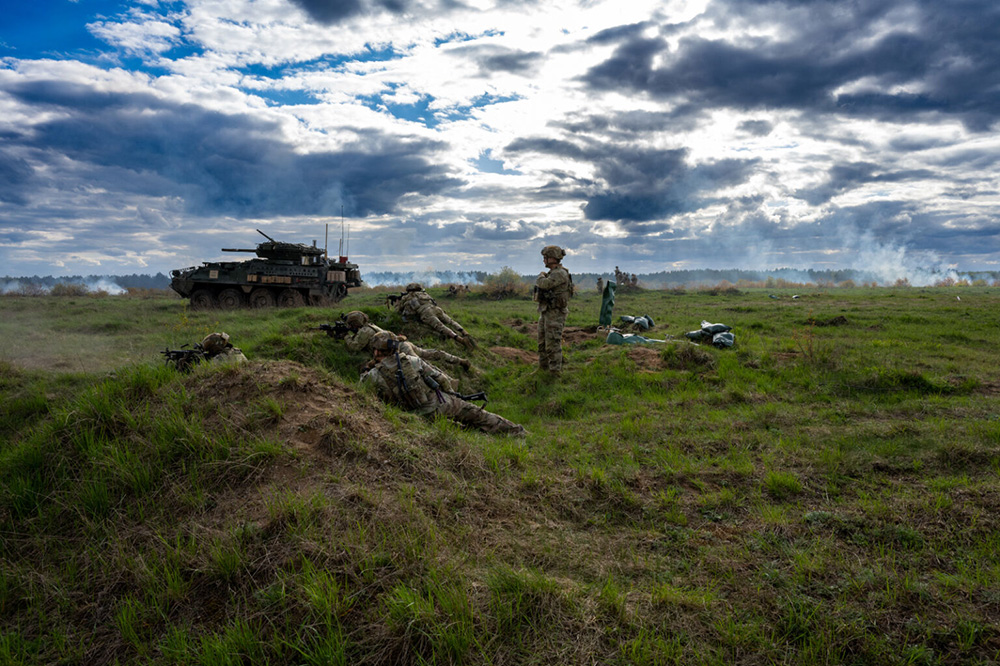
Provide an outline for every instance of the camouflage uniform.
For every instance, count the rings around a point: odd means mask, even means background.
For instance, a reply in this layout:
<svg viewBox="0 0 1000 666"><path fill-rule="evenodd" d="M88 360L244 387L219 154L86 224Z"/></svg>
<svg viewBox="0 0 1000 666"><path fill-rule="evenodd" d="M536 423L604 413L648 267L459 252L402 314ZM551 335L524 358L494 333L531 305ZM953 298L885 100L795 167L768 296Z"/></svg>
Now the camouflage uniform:
<svg viewBox="0 0 1000 666"><path fill-rule="evenodd" d="M565 255L565 251L556 246L546 246L542 251L543 257L555 261L548 272L540 273L536 281L538 301L538 311L540 315L538 326L538 344L539 368L556 374L562 371L562 335L568 311L568 301L572 293L572 279L568 271L559 262Z"/></svg>
<svg viewBox="0 0 1000 666"><path fill-rule="evenodd" d="M368 321L368 316L358 310L347 314L345 318L353 332L344 337L345 344L350 351L371 354L373 340L380 334L387 334L392 336L406 353L415 355L428 361L444 362L460 366L468 370L472 365L466 360L441 350L421 348L407 341L405 337L399 336L386 331Z"/></svg>
<svg viewBox="0 0 1000 666"><path fill-rule="evenodd" d="M389 350L387 356L377 361L375 366L361 376L361 385L372 387L383 400L422 415L439 413L459 423L493 434L505 434L524 435L525 431L523 427L488 411L448 392L444 385L442 373L416 356L399 350ZM441 388L434 388L435 382Z"/></svg>
<svg viewBox="0 0 1000 666"><path fill-rule="evenodd" d="M210 334L203 339L201 343L202 348L206 353L207 359L212 362L219 363L243 363L249 361L239 348L235 348L229 341L229 335L223 332Z"/></svg>
<svg viewBox="0 0 1000 666"><path fill-rule="evenodd" d="M438 306L430 295L417 283L412 283L406 287L406 293L396 302L396 308L405 319L409 316L432 329L446 339L453 339L463 344L469 345L471 340L464 328L449 316Z"/></svg>
<svg viewBox="0 0 1000 666"><path fill-rule="evenodd" d="M345 346L351 351L356 352L371 353L371 341L377 334L386 332L383 329L371 323L365 323L351 333L347 334L344 338Z"/></svg>

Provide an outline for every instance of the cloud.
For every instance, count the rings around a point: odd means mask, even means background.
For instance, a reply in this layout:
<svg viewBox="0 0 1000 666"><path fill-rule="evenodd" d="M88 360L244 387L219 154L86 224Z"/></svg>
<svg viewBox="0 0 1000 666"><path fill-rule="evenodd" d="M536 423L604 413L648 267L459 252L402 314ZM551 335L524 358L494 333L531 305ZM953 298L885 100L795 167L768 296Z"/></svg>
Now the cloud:
<svg viewBox="0 0 1000 666"><path fill-rule="evenodd" d="M865 233L882 248L987 268L997 265L1000 141L994 131L1000 108L1000 6L986 1L705 0L695 3L655 0L291 0L143 2L141 7L98 17L82 3L73 3L77 41L70 47L46 23L0 62L0 263L27 274L60 266L163 270L215 258L216 248L254 242L256 226L294 240L344 212L352 226L352 252L366 270L437 267L494 271L503 264L534 272L542 244L565 245L577 270L626 264L631 273L682 267L834 266L852 263Z"/></svg>
<svg viewBox="0 0 1000 666"><path fill-rule="evenodd" d="M1000 75L1000 53L993 47L1000 28L1000 10L993 2L972 2L946 7L930 1L907 3L874 2L848 8L837 2L780 3L716 2L701 20L727 32L725 38L683 37L675 45L662 36L648 36L646 31L629 29L616 36L619 44L611 56L589 70L583 79L594 91L628 90L655 98L710 107L752 110L784 108L887 120L914 122L929 114L959 117L972 131L986 131L997 122L1000 98L995 91Z"/></svg>
<svg viewBox="0 0 1000 666"><path fill-rule="evenodd" d="M0 202L22 205L29 203L26 194L26 186L34 174L34 170L25 159L14 156L5 151L0 151Z"/></svg>
<svg viewBox="0 0 1000 666"><path fill-rule="evenodd" d="M753 136L760 137L767 136L773 129L773 125L771 122L763 120L748 120L740 123L738 129Z"/></svg>
<svg viewBox="0 0 1000 666"><path fill-rule="evenodd" d="M855 163L834 165L829 171L828 181L819 186L798 191L796 195L812 205L819 205L827 202L837 195L869 183L891 183L912 180L920 180L932 178L935 174L930 170L925 169L904 171L884 171L882 166L874 163Z"/></svg>
<svg viewBox="0 0 1000 666"><path fill-rule="evenodd" d="M627 223L668 219L681 213L696 210L706 205L711 194L717 190L744 182L749 177L758 161L754 159L735 159L713 160L694 165L688 163L689 152L687 148L658 149L628 144L621 145L605 142L584 142L582 146L569 141L535 138L515 141L505 148L508 153L538 152L588 163L594 175L589 183L571 182L571 189L578 192L581 185L588 191L583 209L584 218L588 220L615 220ZM648 227L637 227L636 232L649 231Z"/></svg>
<svg viewBox="0 0 1000 666"><path fill-rule="evenodd" d="M104 180L108 189L124 189L149 195L182 198L189 213L199 215L224 214L258 216L283 215L336 215L343 204L346 214L362 216L394 212L406 195L432 196L462 183L430 158L442 146L433 140L387 136L375 130L359 131L359 139L336 150L302 153L281 139L281 129L276 123L245 113L221 113L190 104L180 104L144 94L107 93L57 81L45 81L12 87L9 93L26 103L63 112L34 125L31 137L22 142L40 154L60 154L91 170L95 181Z"/></svg>
<svg viewBox="0 0 1000 666"><path fill-rule="evenodd" d="M487 77L498 72L529 76L534 72L543 59L543 53L536 51L525 51L497 45L483 44L483 45L455 48L450 51L451 55L461 60L470 60L478 66L480 75Z"/></svg>

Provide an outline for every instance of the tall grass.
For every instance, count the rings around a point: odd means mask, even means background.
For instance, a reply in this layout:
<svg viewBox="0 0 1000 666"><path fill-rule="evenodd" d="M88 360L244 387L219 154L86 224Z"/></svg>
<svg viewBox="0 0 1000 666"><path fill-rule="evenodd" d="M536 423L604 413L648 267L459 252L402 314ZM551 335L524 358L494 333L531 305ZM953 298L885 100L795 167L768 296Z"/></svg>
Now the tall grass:
<svg viewBox="0 0 1000 666"><path fill-rule="evenodd" d="M564 376L552 381L509 352L534 352L535 305L525 297L493 301L477 293L437 300L481 342L471 353L399 319L375 292L354 294L338 308L193 313L177 299L36 298L0 300L20 344L0 346L0 655L2 663L394 664L447 663L771 664L775 663L988 664L1000 658L996 552L1000 531L1000 426L996 416L999 324L994 288L964 286L960 303L948 289L798 289L787 293L777 286L766 291L747 289L621 292L615 314L650 314L658 324L649 336L667 341L637 348L607 346L595 331L598 295L582 291L571 304ZM364 359L312 328L352 308L422 344L470 356L479 372L460 372L463 385L488 391L488 409L524 424L531 434L523 440L492 437L381 405L353 389ZM211 332L224 329L256 364L240 367L200 366L185 376L163 366L158 352ZM682 335L704 320L733 325L736 347L692 346ZM49 332L33 340L21 326Z"/></svg>

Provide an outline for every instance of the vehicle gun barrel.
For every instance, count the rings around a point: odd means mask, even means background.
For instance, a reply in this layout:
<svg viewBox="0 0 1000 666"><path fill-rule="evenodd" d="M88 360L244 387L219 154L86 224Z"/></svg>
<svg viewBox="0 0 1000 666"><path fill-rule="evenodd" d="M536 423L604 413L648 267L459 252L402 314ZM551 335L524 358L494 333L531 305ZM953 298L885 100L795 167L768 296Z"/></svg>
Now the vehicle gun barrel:
<svg viewBox="0 0 1000 666"><path fill-rule="evenodd" d="M258 249L235 248L221 248L221 252L251 252L256 253Z"/></svg>

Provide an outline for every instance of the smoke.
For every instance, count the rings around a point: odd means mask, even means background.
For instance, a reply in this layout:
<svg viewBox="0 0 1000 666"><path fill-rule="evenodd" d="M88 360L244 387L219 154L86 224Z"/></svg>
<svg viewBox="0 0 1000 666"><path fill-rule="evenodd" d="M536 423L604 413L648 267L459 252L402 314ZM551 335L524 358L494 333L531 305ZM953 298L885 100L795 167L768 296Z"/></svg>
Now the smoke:
<svg viewBox="0 0 1000 666"><path fill-rule="evenodd" d="M380 286L402 286L414 282L420 283L424 287L432 287L444 284L458 284L481 283L487 274L479 271L430 271L404 272L384 272L363 273L363 277L365 284L371 287Z"/></svg>
<svg viewBox="0 0 1000 666"><path fill-rule="evenodd" d="M15 295L34 296L49 295L53 293L67 295L75 291L81 291L85 293L105 293L109 295L122 295L128 291L107 277L85 279L69 279L51 283L53 278L49 278L44 281L36 281L25 279L0 279L0 295Z"/></svg>
<svg viewBox="0 0 1000 666"><path fill-rule="evenodd" d="M883 286L889 286L906 281L912 286L931 286L949 280L957 280L961 277L954 267L946 264L935 252L915 250L890 242L876 240L870 232L865 232L853 238L846 238L845 248L855 257L849 266L860 274L869 276L867 280Z"/></svg>
<svg viewBox="0 0 1000 666"><path fill-rule="evenodd" d="M128 291L116 283L106 278L101 278L96 281L83 284L92 292L96 292L103 291L110 295L123 295Z"/></svg>

